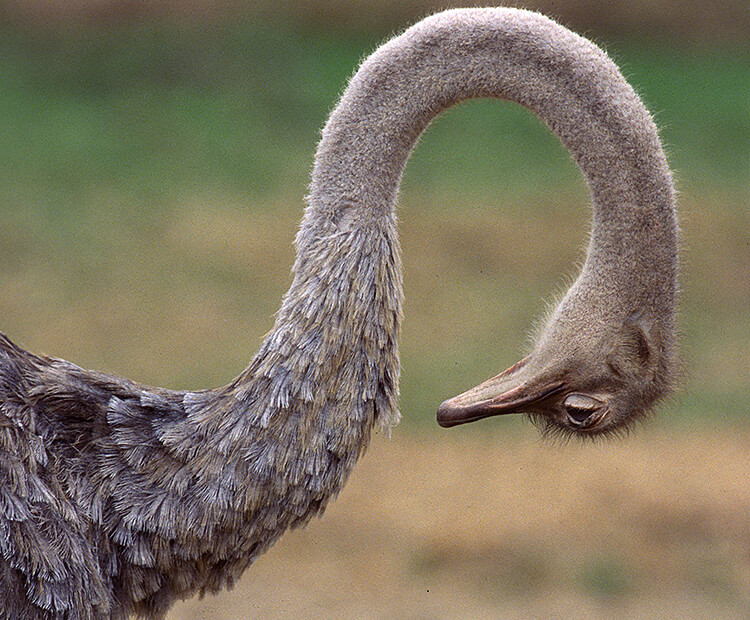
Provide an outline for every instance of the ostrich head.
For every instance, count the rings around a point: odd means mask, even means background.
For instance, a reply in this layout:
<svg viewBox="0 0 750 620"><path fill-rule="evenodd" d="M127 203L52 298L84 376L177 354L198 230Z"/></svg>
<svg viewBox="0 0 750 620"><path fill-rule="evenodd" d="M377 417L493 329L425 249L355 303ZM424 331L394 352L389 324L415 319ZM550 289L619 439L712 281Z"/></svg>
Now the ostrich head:
<svg viewBox="0 0 750 620"><path fill-rule="evenodd" d="M609 326L604 329L582 324L576 320L568 320L558 314L543 332L536 346L528 356L498 375L463 393L442 403L437 412L438 424L448 427L497 415L525 413L547 433L556 433L593 436L622 431L645 417L653 403L668 391L672 373L672 356L662 341L656 321L641 310L618 321L608 320Z"/></svg>

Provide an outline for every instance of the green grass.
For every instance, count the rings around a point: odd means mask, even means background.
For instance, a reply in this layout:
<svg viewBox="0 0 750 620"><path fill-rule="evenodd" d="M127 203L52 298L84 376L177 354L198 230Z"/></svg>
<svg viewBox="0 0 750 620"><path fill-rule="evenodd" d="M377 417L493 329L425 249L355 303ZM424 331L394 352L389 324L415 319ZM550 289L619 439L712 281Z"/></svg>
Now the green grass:
<svg viewBox="0 0 750 620"><path fill-rule="evenodd" d="M283 25L263 27L246 23L215 30L151 24L122 29L48 32L0 30L0 239L1 329L30 347L169 387L214 386L240 371L266 330L289 278L292 240L320 127L360 57L384 38L382 34L313 33ZM402 201L407 303L403 342L403 407L406 420L431 420L437 402L514 362L535 319L571 274L585 237L586 192L576 170L551 134L531 114L513 105L477 100L439 117L424 137L406 171ZM750 109L750 51L738 48L691 50L614 41L607 46L655 114L679 181L684 234L683 333L686 385L670 419L744 418L750 410L750 332L746 299L750 299Z"/></svg>
<svg viewBox="0 0 750 620"><path fill-rule="evenodd" d="M354 52L347 54L346 46L275 31L235 29L218 36L209 32L152 26L123 31L51 34L5 32L0 69L0 98L5 166L1 170L6 194L10 186L17 197L33 191L32 197L52 210L71 208L85 200L83 193L91 186L103 186L147 203L173 195L211 188L227 194L243 193L261 198L289 186L296 192L305 184L317 126L322 122L338 87L357 58ZM342 56L337 73L328 61L330 57Z"/></svg>

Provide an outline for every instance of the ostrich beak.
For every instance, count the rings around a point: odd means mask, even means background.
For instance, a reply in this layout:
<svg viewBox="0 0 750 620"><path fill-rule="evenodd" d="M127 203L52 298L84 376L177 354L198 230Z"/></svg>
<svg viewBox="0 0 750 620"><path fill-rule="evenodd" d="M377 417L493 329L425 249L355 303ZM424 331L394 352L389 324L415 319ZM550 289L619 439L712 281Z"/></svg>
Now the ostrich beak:
<svg viewBox="0 0 750 620"><path fill-rule="evenodd" d="M439 407L437 413L437 421L440 426L449 427L482 419L490 416L529 412L540 403L561 390L565 386L562 381L543 381L534 377L524 380L520 376L527 360L523 360L502 373L463 393L445 401Z"/></svg>

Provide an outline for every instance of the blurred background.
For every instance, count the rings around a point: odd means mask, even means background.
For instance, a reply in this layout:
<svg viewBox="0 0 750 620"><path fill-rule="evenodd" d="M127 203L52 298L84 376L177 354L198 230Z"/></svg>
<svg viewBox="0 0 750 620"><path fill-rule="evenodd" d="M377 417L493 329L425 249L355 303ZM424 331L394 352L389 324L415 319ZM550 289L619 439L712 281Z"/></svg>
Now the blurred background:
<svg viewBox="0 0 750 620"><path fill-rule="evenodd" d="M402 347L402 421L389 438L378 435L344 491L323 519L287 536L251 568L233 591L176 606L169 618L334 617L388 618L637 617L747 618L750 613L750 10L747 0L581 0L525 2L598 42L615 59L656 118L679 184L682 234L682 389L650 423L622 442L545 442L524 419L496 419L447 431L433 423L436 404L501 370L522 356L536 319L576 273L586 238L589 215L585 185L556 140L524 109L493 101L473 101L443 115L427 131L406 170L400 208L406 299ZM174 1L2 0L0 12L0 329L26 348L171 389L211 387L227 382L243 369L272 325L274 312L291 279L292 247L319 130L359 60L391 35L447 3L427 0Z"/></svg>

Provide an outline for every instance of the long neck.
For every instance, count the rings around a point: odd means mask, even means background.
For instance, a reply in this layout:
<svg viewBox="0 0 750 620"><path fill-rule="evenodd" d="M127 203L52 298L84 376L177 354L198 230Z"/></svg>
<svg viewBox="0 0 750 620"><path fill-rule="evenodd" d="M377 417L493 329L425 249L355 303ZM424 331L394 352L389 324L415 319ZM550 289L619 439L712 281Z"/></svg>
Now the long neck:
<svg viewBox="0 0 750 620"><path fill-rule="evenodd" d="M593 197L593 222L591 243L584 273L620 286L623 292L639 290L644 297L661 297L669 306L675 285L676 226L671 176L651 116L609 58L596 46L537 13L511 9L471 9L450 11L425 20L378 50L362 64L325 127L317 154L310 193L310 202L301 237L312 236L319 222L367 221L390 216L396 201L401 175L412 148L432 118L447 108L467 98L494 97L516 102L534 111L561 140L583 172Z"/></svg>

